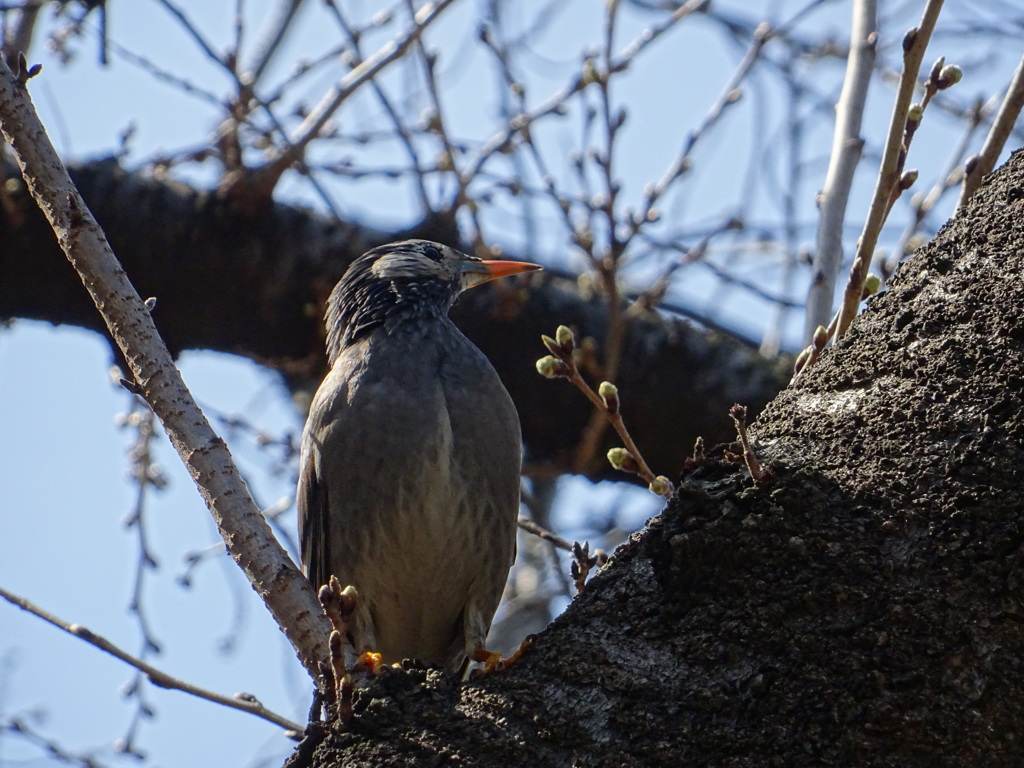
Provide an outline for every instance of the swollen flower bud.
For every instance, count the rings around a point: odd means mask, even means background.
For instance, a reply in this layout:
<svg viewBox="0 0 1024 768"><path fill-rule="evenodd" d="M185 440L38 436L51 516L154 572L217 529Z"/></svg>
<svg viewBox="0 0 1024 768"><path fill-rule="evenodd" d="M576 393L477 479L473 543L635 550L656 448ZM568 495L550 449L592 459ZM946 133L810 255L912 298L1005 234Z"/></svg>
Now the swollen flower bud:
<svg viewBox="0 0 1024 768"><path fill-rule="evenodd" d="M608 450L607 457L612 467L616 469L624 469L625 463L633 458L629 451L621 447L618 447Z"/></svg>
<svg viewBox="0 0 1024 768"><path fill-rule="evenodd" d="M537 371L543 376L550 379L562 377L566 377L569 372L568 366L563 362L557 358L549 355L537 360L536 365Z"/></svg>
<svg viewBox="0 0 1024 768"><path fill-rule="evenodd" d="M659 475L649 484L649 490L654 493L661 496L670 496L674 490L671 482L667 477Z"/></svg>
<svg viewBox="0 0 1024 768"><path fill-rule="evenodd" d="M899 183L900 190L907 190L919 179L919 171L916 169L909 169L902 174Z"/></svg>
<svg viewBox="0 0 1024 768"><path fill-rule="evenodd" d="M862 293L862 299L873 295L878 292L881 286L881 278L878 274L871 273L866 277Z"/></svg>
<svg viewBox="0 0 1024 768"><path fill-rule="evenodd" d="M938 90L943 90L957 84L962 78L963 74L961 69L956 65L946 65L941 71L937 83Z"/></svg>
<svg viewBox="0 0 1024 768"><path fill-rule="evenodd" d="M575 345L574 335L571 329L564 325L560 325L556 331L556 341L562 348L569 352L571 352Z"/></svg>
<svg viewBox="0 0 1024 768"><path fill-rule="evenodd" d="M813 345L818 349L823 349L827 343L828 339L828 330L823 326L819 325L815 330L812 339Z"/></svg>
<svg viewBox="0 0 1024 768"><path fill-rule="evenodd" d="M606 408L610 414L614 415L619 412L619 400L617 387L609 381L604 381L599 385L598 392L603 401Z"/></svg>

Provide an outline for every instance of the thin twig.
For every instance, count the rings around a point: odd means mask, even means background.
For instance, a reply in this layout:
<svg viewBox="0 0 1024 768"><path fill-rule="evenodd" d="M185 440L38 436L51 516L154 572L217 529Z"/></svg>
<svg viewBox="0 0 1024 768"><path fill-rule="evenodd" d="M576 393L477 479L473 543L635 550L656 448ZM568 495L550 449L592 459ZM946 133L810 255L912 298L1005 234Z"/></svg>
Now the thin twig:
<svg viewBox="0 0 1024 768"><path fill-rule="evenodd" d="M928 0L919 26L908 32L904 39L904 64L894 105L879 175L867 218L857 247L839 316L836 337L841 339L855 317L862 297L864 283L883 224L890 209L893 193L900 180L900 169L908 115L917 82L917 78L926 49L942 6L942 0Z"/></svg>
<svg viewBox="0 0 1024 768"><path fill-rule="evenodd" d="M763 469L761 464L754 451L749 440L747 429L747 407L735 403L730 409L730 415L734 422L743 450L743 458L754 482L760 486L770 477L770 472Z"/></svg>
<svg viewBox="0 0 1024 768"><path fill-rule="evenodd" d="M280 0L278 7L274 13L274 18L270 25L270 32L264 35L259 44L259 51L254 59L255 63L251 68L252 86L258 83L276 54L281 50L281 46L293 23L298 16L298 12L306 0Z"/></svg>
<svg viewBox="0 0 1024 768"><path fill-rule="evenodd" d="M519 528L528 533L532 534L573 555L573 564L571 570L571 574L577 593L582 592L585 585L587 575L595 566L599 568L606 564L609 558L608 554L602 549L595 549L591 555L588 543L571 542L546 529L524 516L519 516L517 522Z"/></svg>
<svg viewBox="0 0 1024 768"><path fill-rule="evenodd" d="M267 165L279 164L285 161L291 162L298 159L308 144L317 137L339 107L363 85L371 81L388 65L401 58L422 33L455 0L440 0L425 5L417 14L412 25L398 41L390 41L371 56L364 60L343 77L334 88L323 97L293 133L294 138L286 149Z"/></svg>
<svg viewBox="0 0 1024 768"><path fill-rule="evenodd" d="M115 657L145 674L152 683L158 687L181 691L200 698L254 715L291 731L298 737L303 733L304 727L267 709L254 697L248 694L238 694L232 698L191 684L174 677L121 649L105 638L78 624L70 624L42 609L26 599L0 588L0 596L8 602Z"/></svg>
<svg viewBox="0 0 1024 768"><path fill-rule="evenodd" d="M547 378L566 378L573 384L595 405L595 409L611 424L626 447L612 449L607 457L614 468L634 473L647 481L652 492L667 498L674 493L674 485L664 476L656 476L647 464L631 436L620 414L620 405L617 387L607 381L602 382L598 391L594 391L580 374L575 358L576 343L572 332L567 326L559 326L555 339L542 335L542 341L551 354L538 360L536 366L539 373Z"/></svg>

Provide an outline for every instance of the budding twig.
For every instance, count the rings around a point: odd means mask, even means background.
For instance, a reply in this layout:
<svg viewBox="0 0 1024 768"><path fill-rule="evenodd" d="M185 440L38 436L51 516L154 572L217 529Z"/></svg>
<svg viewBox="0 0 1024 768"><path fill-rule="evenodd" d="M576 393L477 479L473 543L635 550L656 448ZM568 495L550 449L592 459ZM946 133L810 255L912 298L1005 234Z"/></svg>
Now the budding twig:
<svg viewBox="0 0 1024 768"><path fill-rule="evenodd" d="M958 70L945 71L942 60L937 61L926 85L925 97L920 105L910 105L924 54L942 6L942 0L928 0L919 26L908 31L903 40L903 66L878 179L866 222L859 240L845 291L836 332L836 339L843 336L856 316L869 266L883 225L894 201L913 180L904 176L903 169L909 145L924 109L934 92L954 84L958 79Z"/></svg>
<svg viewBox="0 0 1024 768"><path fill-rule="evenodd" d="M744 459L752 478L757 485L762 485L770 474L763 469L749 442L746 420L747 414L747 407L735 403L730 409L730 415L734 421L743 450Z"/></svg>
<svg viewBox="0 0 1024 768"><path fill-rule="evenodd" d="M595 549L593 555L589 555L589 542L580 543L575 541L570 543L567 539L561 537L523 516L519 516L518 521L519 528L549 542L559 549L572 553L574 558L571 568L571 574L578 594L582 591L589 571L594 567L602 567L609 559L608 553L601 549ZM579 552L586 554L586 570L580 575L578 570L582 562Z"/></svg>
<svg viewBox="0 0 1024 768"><path fill-rule="evenodd" d="M358 603L359 598L356 589L350 585L342 589L340 581L332 574L328 584L320 587L318 597L324 612L333 627L328 641L330 664L321 662L320 669L323 680L324 701L328 706L328 712L333 712L337 720L346 725L351 723L353 716L353 698L356 676L360 673L373 673L380 666L381 660L380 654L370 652L359 654L355 646L349 623Z"/></svg>
<svg viewBox="0 0 1024 768"><path fill-rule="evenodd" d="M1014 74L1012 80L980 153L967 160L961 193L957 204L958 208L962 207L979 188L982 177L992 170L1009 136L1024 105L1024 58L1022 58Z"/></svg>
<svg viewBox="0 0 1024 768"><path fill-rule="evenodd" d="M619 411L620 401L617 387L609 381L602 382L596 392L583 378L578 369L574 355L576 348L574 335L568 327L562 325L557 329L555 339L542 334L543 342L551 354L538 360L536 366L539 373L547 378L566 378L579 389L594 404L616 431L624 443L625 448L613 448L608 453L608 458L613 467L636 474L648 482L650 491L667 498L673 494L674 486L666 476L656 476L646 463L627 429Z"/></svg>
<svg viewBox="0 0 1024 768"><path fill-rule="evenodd" d="M827 328L819 325L813 333L811 344L799 353L794 363L794 372L787 387L793 387L804 372L812 367L829 341L835 336L840 316L838 311L833 317ZM872 273L867 275L862 288L861 301L877 293L881 286L881 278L877 275Z"/></svg>

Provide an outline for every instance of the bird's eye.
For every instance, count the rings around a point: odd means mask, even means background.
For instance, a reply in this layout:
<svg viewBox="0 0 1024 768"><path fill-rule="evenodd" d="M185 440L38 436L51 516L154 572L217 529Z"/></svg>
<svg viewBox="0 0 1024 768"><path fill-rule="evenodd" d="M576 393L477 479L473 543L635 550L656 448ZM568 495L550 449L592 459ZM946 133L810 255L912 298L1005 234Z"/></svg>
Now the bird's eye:
<svg viewBox="0 0 1024 768"><path fill-rule="evenodd" d="M424 256L436 262L440 262L442 259L442 255L439 249L433 245L428 245L424 247L423 252Z"/></svg>

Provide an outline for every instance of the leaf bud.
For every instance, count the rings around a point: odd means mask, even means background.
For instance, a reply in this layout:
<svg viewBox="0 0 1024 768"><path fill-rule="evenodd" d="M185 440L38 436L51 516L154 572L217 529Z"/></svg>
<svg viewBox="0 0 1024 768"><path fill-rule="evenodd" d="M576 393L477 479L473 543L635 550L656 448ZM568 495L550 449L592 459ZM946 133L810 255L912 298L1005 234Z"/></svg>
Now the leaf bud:
<svg viewBox="0 0 1024 768"><path fill-rule="evenodd" d="M658 495L667 497L671 495L673 491L673 485L667 477L660 475L653 479L649 485L650 491Z"/></svg>
<svg viewBox="0 0 1024 768"><path fill-rule="evenodd" d="M962 70L956 65L948 65L942 68L937 83L938 90L944 90L960 82L963 75Z"/></svg>
<svg viewBox="0 0 1024 768"><path fill-rule="evenodd" d="M616 386L610 382L606 381L602 381L598 388L598 392L603 401L606 408L610 414L614 415L619 412L619 401L618 390Z"/></svg>
<svg viewBox="0 0 1024 768"><path fill-rule="evenodd" d="M571 329L564 325L560 325L556 331L556 340L559 346L563 348L566 352L571 352L575 346L575 340L574 335Z"/></svg>
<svg viewBox="0 0 1024 768"><path fill-rule="evenodd" d="M536 365L537 371L543 376L550 379L562 377L566 377L569 372L568 366L562 361L555 357L549 355L537 360Z"/></svg>
<svg viewBox="0 0 1024 768"><path fill-rule="evenodd" d="M871 273L866 277L862 292L862 299L873 295L878 292L881 286L881 278L878 274Z"/></svg>

